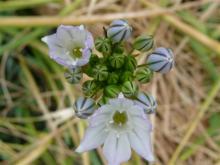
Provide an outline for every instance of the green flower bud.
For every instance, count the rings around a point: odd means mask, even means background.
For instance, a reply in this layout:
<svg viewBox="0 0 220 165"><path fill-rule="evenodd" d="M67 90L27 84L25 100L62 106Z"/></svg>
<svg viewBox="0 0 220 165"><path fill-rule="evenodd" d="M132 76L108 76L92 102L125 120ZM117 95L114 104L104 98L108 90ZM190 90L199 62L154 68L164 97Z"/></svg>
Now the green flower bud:
<svg viewBox="0 0 220 165"><path fill-rule="evenodd" d="M117 97L121 90L119 89L121 88L115 85L110 85L106 87L105 87L104 91L104 95L111 98L116 97Z"/></svg>
<svg viewBox="0 0 220 165"><path fill-rule="evenodd" d="M123 54L124 50L124 48L122 44L118 44L118 42L115 46L114 44L114 49L113 50L114 52L119 54Z"/></svg>
<svg viewBox="0 0 220 165"><path fill-rule="evenodd" d="M135 49L139 50L140 51L144 51L142 52L147 51L148 51L153 48L154 43L153 36L140 36L134 41L134 45L133 45Z"/></svg>
<svg viewBox="0 0 220 165"><path fill-rule="evenodd" d="M102 96L100 100L99 100L97 104L100 106L107 104L109 100L109 98L110 97Z"/></svg>
<svg viewBox="0 0 220 165"><path fill-rule="evenodd" d="M106 66L100 65L96 65L94 69L93 70L93 75L94 79L98 80L99 81L103 81L107 79L108 77L108 70Z"/></svg>
<svg viewBox="0 0 220 165"><path fill-rule="evenodd" d="M132 71L132 72L136 69L137 65L137 61L136 60L132 55L127 55L129 56L125 56L125 66L124 64L125 70Z"/></svg>
<svg viewBox="0 0 220 165"><path fill-rule="evenodd" d="M111 66L116 69L118 69L122 67L124 63L124 58L126 57L122 54L113 54L113 55L109 57L109 61Z"/></svg>
<svg viewBox="0 0 220 165"><path fill-rule="evenodd" d="M141 83L148 83L151 79L153 77L153 73L149 68L145 67L146 68L141 68L137 70L136 75L136 79Z"/></svg>
<svg viewBox="0 0 220 165"><path fill-rule="evenodd" d="M92 67L93 66L99 63L100 61L100 59L96 54L92 54L90 58L89 63Z"/></svg>
<svg viewBox="0 0 220 165"><path fill-rule="evenodd" d="M93 99L84 97L81 97L77 98L73 106L75 113L76 116L82 119L85 119L92 115L96 108L95 101Z"/></svg>
<svg viewBox="0 0 220 165"><path fill-rule="evenodd" d="M64 73L64 77L66 78L68 82L72 84L76 84L79 83L82 78L83 74L82 76L81 68L73 68L75 69L71 69Z"/></svg>
<svg viewBox="0 0 220 165"><path fill-rule="evenodd" d="M118 74L114 73L109 73L108 76L107 83L110 84L114 84L118 83L119 78Z"/></svg>
<svg viewBox="0 0 220 165"><path fill-rule="evenodd" d="M136 95L138 90L138 86L133 82L129 81L126 81L122 86L122 90L123 94L127 97L131 97Z"/></svg>
<svg viewBox="0 0 220 165"><path fill-rule="evenodd" d="M120 76L120 82L132 81L133 79L133 73L129 71L124 71L126 72L122 72L122 74Z"/></svg>
<svg viewBox="0 0 220 165"><path fill-rule="evenodd" d="M83 93L87 96L90 97L92 96L97 92L98 88L98 87L95 81L93 80L89 80L85 82L84 82L82 86Z"/></svg>
<svg viewBox="0 0 220 165"><path fill-rule="evenodd" d="M104 54L107 53L108 55L111 51L111 41L107 38L100 37L96 39L95 44L96 49Z"/></svg>

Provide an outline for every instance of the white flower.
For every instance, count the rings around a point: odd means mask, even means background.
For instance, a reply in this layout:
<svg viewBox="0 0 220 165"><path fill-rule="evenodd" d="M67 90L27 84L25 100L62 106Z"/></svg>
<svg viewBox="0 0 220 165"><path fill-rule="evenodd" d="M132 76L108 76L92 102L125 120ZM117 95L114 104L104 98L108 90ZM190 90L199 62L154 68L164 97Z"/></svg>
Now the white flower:
<svg viewBox="0 0 220 165"><path fill-rule="evenodd" d="M136 105L130 100L125 98L119 97L120 98L110 100L108 104L101 106L96 112L89 120L90 124L80 145L75 151L79 153L93 149L94 149L103 144L103 151L105 156L108 161L109 165L118 165L121 163L129 160L131 155L131 147L141 156L145 159L151 162L154 161L154 157L151 148L150 134L151 130L151 125L143 111L143 109L137 105Z"/></svg>
<svg viewBox="0 0 220 165"><path fill-rule="evenodd" d="M83 25L79 26L70 26L60 25L57 29L56 33L43 37L42 40L44 42L48 45L49 49L49 53L50 57L58 63L69 68L74 68L85 65L89 62L89 60L91 53L91 49L93 48L94 42L91 33L84 29Z"/></svg>

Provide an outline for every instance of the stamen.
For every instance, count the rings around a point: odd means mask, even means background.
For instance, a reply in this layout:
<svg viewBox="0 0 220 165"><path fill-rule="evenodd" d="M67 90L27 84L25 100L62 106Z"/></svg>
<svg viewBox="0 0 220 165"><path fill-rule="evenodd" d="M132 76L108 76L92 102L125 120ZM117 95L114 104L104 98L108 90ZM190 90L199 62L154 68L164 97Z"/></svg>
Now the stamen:
<svg viewBox="0 0 220 165"><path fill-rule="evenodd" d="M83 49L81 48L74 48L72 52L72 56L75 58L79 58L82 57L82 53Z"/></svg>
<svg viewBox="0 0 220 165"><path fill-rule="evenodd" d="M121 112L117 111L117 113L116 111L113 117L113 119L114 123L120 126L121 126L127 122L127 116L126 112Z"/></svg>

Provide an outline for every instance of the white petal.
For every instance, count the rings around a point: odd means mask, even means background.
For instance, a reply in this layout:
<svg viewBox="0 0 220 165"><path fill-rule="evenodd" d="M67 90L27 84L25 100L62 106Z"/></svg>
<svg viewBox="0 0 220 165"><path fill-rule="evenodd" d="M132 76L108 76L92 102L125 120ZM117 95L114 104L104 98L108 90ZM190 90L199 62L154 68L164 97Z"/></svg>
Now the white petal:
<svg viewBox="0 0 220 165"><path fill-rule="evenodd" d="M80 25L79 28L80 30L84 30L84 25Z"/></svg>
<svg viewBox="0 0 220 165"><path fill-rule="evenodd" d="M136 127L134 131L129 133L129 140L132 148L141 156L145 159L151 162L155 160L154 159L153 153L151 147L152 149L150 138L150 132L144 131L141 129L137 128Z"/></svg>
<svg viewBox="0 0 220 165"><path fill-rule="evenodd" d="M111 106L112 104L112 110L116 111L116 110L121 112L129 110L127 109L131 107L134 105L133 101L130 100L125 98L117 98L115 99L110 99L109 102Z"/></svg>
<svg viewBox="0 0 220 165"><path fill-rule="evenodd" d="M84 138L81 143L79 147L76 150L76 152L80 152L79 153L94 149L103 144L107 136L108 135L106 131L104 131L104 126L102 125L95 127L89 127L86 131Z"/></svg>
<svg viewBox="0 0 220 165"><path fill-rule="evenodd" d="M76 27L74 27L70 29L72 43L73 45L73 47L77 47L84 48L85 46L86 39L87 35L87 31L83 29L78 26Z"/></svg>
<svg viewBox="0 0 220 165"><path fill-rule="evenodd" d="M110 116L108 115L111 113L98 113L100 114L95 114L90 117L89 120L90 125L93 127L93 126L102 125L106 124L108 121Z"/></svg>
<svg viewBox="0 0 220 165"><path fill-rule="evenodd" d="M56 34L58 39L59 39L63 46L67 48L67 49L71 49L72 48L72 44L73 44L71 40L71 35L70 28L69 26L61 25L57 28L57 30Z"/></svg>
<svg viewBox="0 0 220 165"><path fill-rule="evenodd" d="M65 49L60 41L59 39L58 41L56 34L51 34L53 35L49 35L42 38L43 43L44 42L48 45L49 49L49 53L50 57L56 61L58 63L65 66L69 66L67 67L74 65L72 64L74 60L71 58L69 54L67 49Z"/></svg>
<svg viewBox="0 0 220 165"><path fill-rule="evenodd" d="M139 117L146 118L146 113L145 115L144 110L141 106L137 105L132 105L134 106L130 106L127 111L128 111L128 112L133 118L134 116Z"/></svg>
<svg viewBox="0 0 220 165"><path fill-rule="evenodd" d="M129 160L131 155L131 150L129 142L127 135L128 134L121 134L118 138L117 135L113 132L111 132L108 136L104 144L103 150L104 154L108 161L110 165L118 165L121 163Z"/></svg>
<svg viewBox="0 0 220 165"><path fill-rule="evenodd" d="M133 125L140 128L140 129L144 129L141 131L148 131L148 132L152 131L152 126L148 119L147 118L139 117L135 117L137 116L133 117L132 116Z"/></svg>

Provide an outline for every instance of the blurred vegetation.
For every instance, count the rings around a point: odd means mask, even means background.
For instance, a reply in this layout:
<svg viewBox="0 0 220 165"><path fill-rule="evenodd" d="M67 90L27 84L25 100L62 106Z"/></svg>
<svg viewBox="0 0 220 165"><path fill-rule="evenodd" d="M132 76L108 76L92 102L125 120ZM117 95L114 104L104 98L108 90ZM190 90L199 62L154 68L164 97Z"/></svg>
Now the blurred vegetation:
<svg viewBox="0 0 220 165"><path fill-rule="evenodd" d="M47 47L40 40L42 36L52 33L59 24L74 24L85 23L95 36L102 35L102 27L108 25L104 23L117 18L127 18L137 32L134 36L144 33L153 34L158 45L170 47L174 50L176 58L176 68L168 75L162 76L158 75L152 84L143 87L143 89L151 90L156 94L159 101L158 114L152 118L154 130L153 139L157 160L155 164L184 165L196 164L203 165L220 165L220 97L219 93L220 83L220 18L220 2L216 0L180 0L176 1L168 0L158 0L154 1L142 0L22 0L0 0L0 112L0 164L14 164L18 165L35 164L90 165L100 165L106 163L100 149L80 155L74 152L83 135L87 124L71 116L71 107L75 97L80 94L80 88L68 84L63 75L64 69L49 58ZM128 164L133 165L148 164L134 153L132 159ZM136 57L142 61L146 55Z"/></svg>

